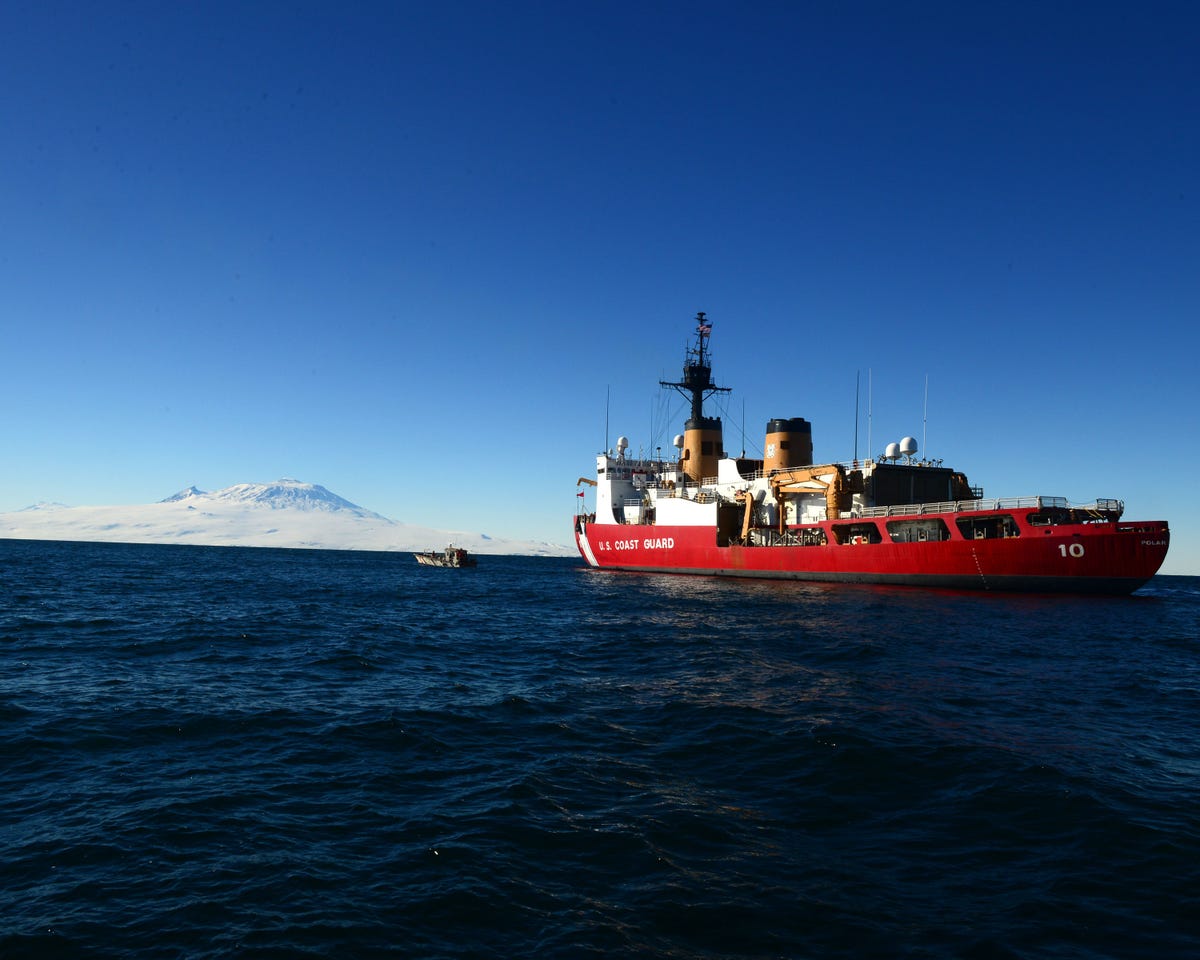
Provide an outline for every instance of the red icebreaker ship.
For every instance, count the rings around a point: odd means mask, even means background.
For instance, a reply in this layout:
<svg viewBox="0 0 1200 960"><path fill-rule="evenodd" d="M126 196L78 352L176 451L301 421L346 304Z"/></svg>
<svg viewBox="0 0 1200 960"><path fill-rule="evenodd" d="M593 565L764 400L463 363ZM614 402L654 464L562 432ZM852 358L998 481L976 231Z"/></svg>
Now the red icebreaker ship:
<svg viewBox="0 0 1200 960"><path fill-rule="evenodd" d="M713 383L708 345L712 324L700 313L694 347L687 351L681 382L661 382L690 398L691 411L674 460L627 458L628 441L597 457L596 479L579 478L595 488L595 512L575 515L575 541L586 562L596 568L670 573L1035 592L1129 594L1148 581L1162 565L1170 543L1166 521L1122 521L1124 503L1110 498L1076 506L1059 497L986 498L962 473L935 462L915 460L916 441L906 437L878 460L813 464L811 426L803 417L768 421L762 459L732 458L724 454L721 419L704 415L703 402L710 394L726 391Z"/></svg>

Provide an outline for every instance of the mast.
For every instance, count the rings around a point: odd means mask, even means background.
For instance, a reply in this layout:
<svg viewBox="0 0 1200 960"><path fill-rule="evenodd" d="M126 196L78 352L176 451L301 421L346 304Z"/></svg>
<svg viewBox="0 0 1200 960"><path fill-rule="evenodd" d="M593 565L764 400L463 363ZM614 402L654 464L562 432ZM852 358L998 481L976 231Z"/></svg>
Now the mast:
<svg viewBox="0 0 1200 960"><path fill-rule="evenodd" d="M716 392L730 392L730 388L717 387L712 379L711 362L708 350L708 341L712 327L702 311L696 315L697 326L696 344L685 356L682 380L678 382L660 381L661 386L674 388L690 399L691 415L685 424L680 461L683 471L688 478L700 483L718 474L718 459L724 456L721 418L706 418L703 414L703 400Z"/></svg>
<svg viewBox="0 0 1200 960"><path fill-rule="evenodd" d="M708 349L708 342L712 327L711 321L707 320L704 312L698 312L696 317L697 327L695 347L687 351L683 368L683 377L681 382L660 381L660 386L675 388L691 401L691 420L703 420L703 400L715 392L730 392L731 388L724 388L716 386L712 379L711 361Z"/></svg>

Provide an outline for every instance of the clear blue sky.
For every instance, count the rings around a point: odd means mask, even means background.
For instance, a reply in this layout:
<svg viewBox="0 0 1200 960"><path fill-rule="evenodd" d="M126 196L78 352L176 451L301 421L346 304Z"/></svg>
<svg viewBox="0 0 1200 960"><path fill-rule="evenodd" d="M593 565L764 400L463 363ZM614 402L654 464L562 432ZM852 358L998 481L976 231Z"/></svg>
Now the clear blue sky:
<svg viewBox="0 0 1200 960"><path fill-rule="evenodd" d="M760 449L767 418L805 416L820 460L853 455L855 376L862 375L859 454L867 455L866 381L870 370L873 448L909 433L994 496L1123 497L1129 518L1169 519L1174 537L1167 572L1200 574L1200 392L1196 378L1200 281L1200 7L1194 4L730 3L598 4L36 3L0 7L0 414L4 445L0 511L48 499L75 505L153 502L181 488L298 477L402 521L568 543L577 476L590 474L608 428L648 451L681 430L682 400L665 398L656 381L677 376L696 310L709 312L717 380L734 388L725 411L727 450Z"/></svg>

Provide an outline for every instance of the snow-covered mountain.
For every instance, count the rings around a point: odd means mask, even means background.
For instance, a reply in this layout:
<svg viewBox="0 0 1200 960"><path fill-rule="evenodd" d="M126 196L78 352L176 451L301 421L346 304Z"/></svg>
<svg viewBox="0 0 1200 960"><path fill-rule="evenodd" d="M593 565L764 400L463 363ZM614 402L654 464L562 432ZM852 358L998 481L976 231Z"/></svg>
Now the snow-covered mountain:
<svg viewBox="0 0 1200 960"><path fill-rule="evenodd" d="M70 507L43 503L16 512L0 513L0 538L309 548L400 551L440 549L450 541L475 553L568 556L575 552L564 545L545 542L496 539L480 533L434 529L396 522L343 499L320 485L285 478L269 484L240 483L209 494L191 486L157 503L139 505Z"/></svg>
<svg viewBox="0 0 1200 960"><path fill-rule="evenodd" d="M320 510L329 512L340 511L356 516L391 522L381 515L367 510L333 493L322 486L287 478L268 484L240 483L213 493L206 493L192 485L160 502L187 502L194 507L200 502L215 503L256 504L272 509Z"/></svg>

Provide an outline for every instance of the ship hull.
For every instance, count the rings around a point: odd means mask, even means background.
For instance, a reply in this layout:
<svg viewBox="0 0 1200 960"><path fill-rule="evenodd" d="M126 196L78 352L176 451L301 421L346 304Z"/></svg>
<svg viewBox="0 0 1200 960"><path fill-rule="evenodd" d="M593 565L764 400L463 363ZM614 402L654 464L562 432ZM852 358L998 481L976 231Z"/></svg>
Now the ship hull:
<svg viewBox="0 0 1200 960"><path fill-rule="evenodd" d="M576 541L582 555L592 567L615 570L846 583L863 583L999 591L1107 594L1131 594L1153 576L1165 558L1170 534L1164 521L1127 524L1118 522L1062 525L1051 528L1026 528L1020 537L982 540L959 539L916 543L837 543L832 536L821 545L759 546L717 545L715 531L705 527L576 523Z"/></svg>

